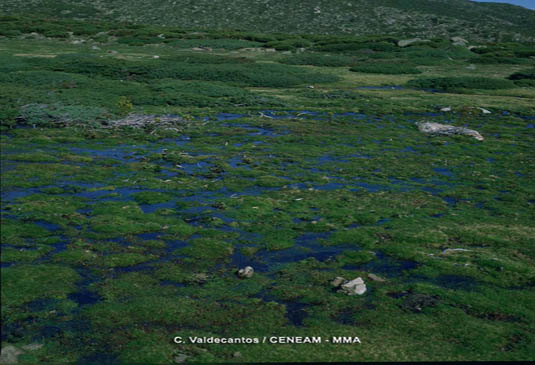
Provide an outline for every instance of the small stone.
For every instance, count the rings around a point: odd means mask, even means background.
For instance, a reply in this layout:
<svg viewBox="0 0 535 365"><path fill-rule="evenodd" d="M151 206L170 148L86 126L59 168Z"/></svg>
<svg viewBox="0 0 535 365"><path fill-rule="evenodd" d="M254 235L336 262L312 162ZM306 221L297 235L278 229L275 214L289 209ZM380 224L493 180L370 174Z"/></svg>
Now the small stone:
<svg viewBox="0 0 535 365"><path fill-rule="evenodd" d="M445 108L441 108L440 111L443 112L449 112L453 109L450 107L443 107Z"/></svg>
<svg viewBox="0 0 535 365"><path fill-rule="evenodd" d="M248 266L244 268L239 270L238 273L237 273L240 278L250 278L252 277L254 273L254 269L250 266Z"/></svg>
<svg viewBox="0 0 535 365"><path fill-rule="evenodd" d="M16 364L18 361L18 356L24 353L24 352L12 345L4 346L1 350L0 359L0 363L3 364Z"/></svg>
<svg viewBox="0 0 535 365"><path fill-rule="evenodd" d="M101 48L95 45L93 45L92 48L94 50L100 50Z"/></svg>
<svg viewBox="0 0 535 365"><path fill-rule="evenodd" d="M488 110L480 107L476 108L478 109L484 114L490 114L492 113Z"/></svg>
<svg viewBox="0 0 535 365"><path fill-rule="evenodd" d="M368 276L371 280L379 282L385 282L385 279L382 278L372 273L371 273L369 274L368 275Z"/></svg>
<svg viewBox="0 0 535 365"><path fill-rule="evenodd" d="M343 284L347 280L342 277L336 277L331 283L332 286L336 288Z"/></svg>
<svg viewBox="0 0 535 365"><path fill-rule="evenodd" d="M234 358L238 358L243 356L242 355L241 352L235 352L233 355Z"/></svg>
<svg viewBox="0 0 535 365"><path fill-rule="evenodd" d="M158 59L161 57L157 55L155 55L151 57L154 59Z"/></svg>

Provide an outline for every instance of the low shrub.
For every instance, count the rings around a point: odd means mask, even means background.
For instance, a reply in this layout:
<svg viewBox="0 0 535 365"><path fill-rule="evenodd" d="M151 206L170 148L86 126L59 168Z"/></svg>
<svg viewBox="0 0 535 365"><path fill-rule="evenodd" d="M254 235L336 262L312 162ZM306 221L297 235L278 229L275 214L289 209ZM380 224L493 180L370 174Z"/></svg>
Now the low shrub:
<svg viewBox="0 0 535 365"><path fill-rule="evenodd" d="M234 50L244 48L249 48L262 47L264 44L260 42L253 41L240 39L226 39L186 39L174 40L168 44L174 47L181 48L208 47L218 49Z"/></svg>
<svg viewBox="0 0 535 365"><path fill-rule="evenodd" d="M242 86L271 87L289 87L304 83L314 83L333 82L338 80L337 76L317 73L296 67L277 64L229 64L223 63L207 64L184 62L179 62L161 59L157 60L129 61L111 58L104 58L75 54L61 55L40 66L57 71L85 74L94 76L98 75L114 79L123 79L147 82L151 80L168 78L186 80L220 81Z"/></svg>
<svg viewBox="0 0 535 365"><path fill-rule="evenodd" d="M526 64L530 62L529 60L521 58L507 57L498 56L490 55L486 55L481 57L471 59L470 62L476 64Z"/></svg>
<svg viewBox="0 0 535 365"><path fill-rule="evenodd" d="M310 41L302 38L291 38L293 39L288 39L272 41L265 43L265 47L271 48L275 48L277 50L281 51L285 51L294 50L298 48L306 48L311 46L314 44Z"/></svg>
<svg viewBox="0 0 535 365"><path fill-rule="evenodd" d="M399 63L364 63L351 67L349 71L367 73L392 74L418 74L422 72L413 66L414 65Z"/></svg>
<svg viewBox="0 0 535 365"><path fill-rule="evenodd" d="M513 74L508 77L509 80L522 80L526 79L531 80L535 80L535 68L531 69L530 69L513 73Z"/></svg>
<svg viewBox="0 0 535 365"><path fill-rule="evenodd" d="M511 80L477 77L443 77L439 78L427 78L410 80L407 84L407 86L415 88L424 89L450 90L459 89L484 89L489 90L514 88L515 84Z"/></svg>
<svg viewBox="0 0 535 365"><path fill-rule="evenodd" d="M356 60L354 57L350 57L341 55L334 56L315 53L302 53L304 54L294 55L283 58L278 62L293 65L310 65L324 67L339 67L350 66L355 64Z"/></svg>
<svg viewBox="0 0 535 365"><path fill-rule="evenodd" d="M106 109L97 107L93 107L81 105L69 105L55 104L51 105L43 104L29 104L21 108L18 121L24 124L36 126L50 127L53 126L60 126L76 124L92 124L104 120L110 116Z"/></svg>

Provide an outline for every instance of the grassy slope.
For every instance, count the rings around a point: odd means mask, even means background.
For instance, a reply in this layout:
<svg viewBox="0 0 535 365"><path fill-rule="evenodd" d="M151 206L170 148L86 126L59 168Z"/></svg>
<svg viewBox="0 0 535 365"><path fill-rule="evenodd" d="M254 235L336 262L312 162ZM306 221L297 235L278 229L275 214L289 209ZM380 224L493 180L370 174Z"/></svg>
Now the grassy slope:
<svg viewBox="0 0 535 365"><path fill-rule="evenodd" d="M236 0L231 2L222 0L174 0L135 1L129 0L99 1L37 0L21 2L14 0L5 0L0 7L5 13L16 13L27 12L74 18L94 18L200 28L229 28L267 32L372 34L377 33L394 33L427 37L458 35L475 39L489 39L497 37L505 39L517 36L524 39L531 38L535 31L535 12L511 5L474 3L463 0L417 0L408 2L389 0L358 0L346 1L318 0L303 2L291 2L279 0Z"/></svg>

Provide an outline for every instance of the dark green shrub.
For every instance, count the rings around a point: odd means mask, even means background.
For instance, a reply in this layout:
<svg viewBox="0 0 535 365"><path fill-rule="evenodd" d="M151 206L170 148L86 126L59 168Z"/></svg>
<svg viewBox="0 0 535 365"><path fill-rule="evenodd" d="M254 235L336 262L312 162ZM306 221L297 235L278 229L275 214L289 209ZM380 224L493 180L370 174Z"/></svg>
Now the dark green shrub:
<svg viewBox="0 0 535 365"><path fill-rule="evenodd" d="M283 51L294 50L298 48L304 48L312 46L314 44L310 41L302 38L297 38L293 39L288 39L282 40L272 41L265 43L264 47L275 48L276 50Z"/></svg>
<svg viewBox="0 0 535 365"><path fill-rule="evenodd" d="M515 52L514 52L517 57L529 58L530 57L535 57L535 49L523 49L521 50L515 50Z"/></svg>
<svg viewBox="0 0 535 365"><path fill-rule="evenodd" d="M41 67L64 72L85 74L94 76L98 75L114 79L124 79L145 82L156 79L167 79L217 81L221 81L238 85L264 87L289 87L304 83L313 83L332 82L339 79L335 76L311 72L297 67L263 63L259 64L207 64L179 62L175 62L162 59L157 60L129 61L112 58L102 58L93 56L74 54L61 55L52 60L42 61Z"/></svg>
<svg viewBox="0 0 535 365"><path fill-rule="evenodd" d="M242 48L249 48L260 47L264 45L263 43L246 40L238 39L226 39L223 38L219 39L186 39L174 40L168 43L170 45L179 48L209 47L210 48L221 49L234 50Z"/></svg>
<svg viewBox="0 0 535 365"><path fill-rule="evenodd" d="M356 61L354 57L343 56L341 55L334 56L315 53L303 53L303 54L289 56L278 61L281 63L295 65L310 65L324 67L340 67L353 65Z"/></svg>
<svg viewBox="0 0 535 365"><path fill-rule="evenodd" d="M418 74L422 72L413 66L414 65L399 63L370 63L368 64L361 64L351 67L349 71L358 72L369 73L392 74Z"/></svg>
<svg viewBox="0 0 535 365"><path fill-rule="evenodd" d="M104 108L92 107L81 105L69 105L55 104L51 105L41 104L29 104L22 108L18 119L25 124L45 127L78 124L90 124L98 122L107 118L110 114Z"/></svg>
<svg viewBox="0 0 535 365"><path fill-rule="evenodd" d="M406 84L410 87L422 89L452 90L459 89L485 89L489 90L514 88L515 86L513 82L505 79L499 79L479 77L444 77L440 78L428 78L411 80Z"/></svg>
<svg viewBox="0 0 535 365"><path fill-rule="evenodd" d="M61 30L49 30L44 32L44 36L52 38L69 38L69 36L68 32Z"/></svg>
<svg viewBox="0 0 535 365"><path fill-rule="evenodd" d="M513 73L513 74L508 77L509 80L522 80L526 79L531 80L535 80L535 67L534 69L530 69Z"/></svg>
<svg viewBox="0 0 535 365"><path fill-rule="evenodd" d="M526 64L530 61L525 59L519 58L507 57L503 57L491 55L487 55L480 57L471 59L470 62L476 64Z"/></svg>
<svg viewBox="0 0 535 365"><path fill-rule="evenodd" d="M516 80L515 83L517 86L522 87L535 87L535 80L531 79L522 79L520 80Z"/></svg>

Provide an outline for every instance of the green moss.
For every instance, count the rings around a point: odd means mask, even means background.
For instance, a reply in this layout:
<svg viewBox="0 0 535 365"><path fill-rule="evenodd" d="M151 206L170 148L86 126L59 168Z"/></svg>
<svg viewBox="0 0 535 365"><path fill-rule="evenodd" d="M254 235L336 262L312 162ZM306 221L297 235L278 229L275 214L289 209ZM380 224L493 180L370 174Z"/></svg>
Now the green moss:
<svg viewBox="0 0 535 365"><path fill-rule="evenodd" d="M2 291L3 305L5 305L7 314L13 310L13 308L37 299L44 298L65 298L67 294L75 290L75 283L80 277L73 269L61 266L41 264L37 266L20 266L5 268L2 269Z"/></svg>
<svg viewBox="0 0 535 365"><path fill-rule="evenodd" d="M212 260L226 257L233 253L233 246L226 242L213 239L205 238L199 238L191 241L191 246L186 247L179 250L178 253L189 256L196 259L207 260Z"/></svg>
<svg viewBox="0 0 535 365"><path fill-rule="evenodd" d="M145 191L146 192L141 192L133 194L132 195L135 201L141 204L155 204L162 203L168 201L173 198L169 195L164 193L157 192Z"/></svg>

